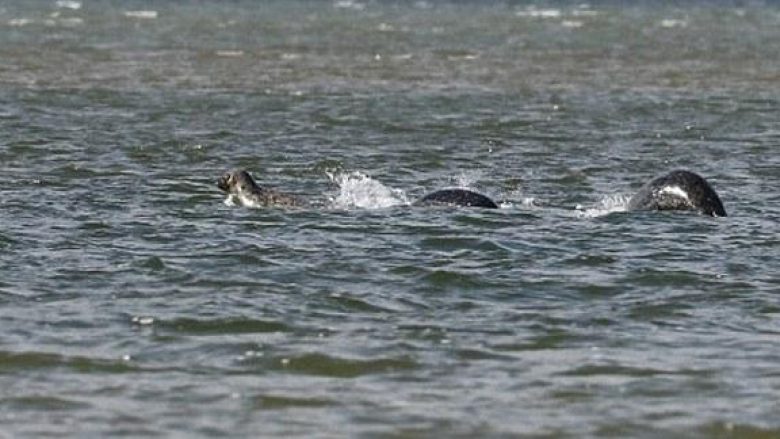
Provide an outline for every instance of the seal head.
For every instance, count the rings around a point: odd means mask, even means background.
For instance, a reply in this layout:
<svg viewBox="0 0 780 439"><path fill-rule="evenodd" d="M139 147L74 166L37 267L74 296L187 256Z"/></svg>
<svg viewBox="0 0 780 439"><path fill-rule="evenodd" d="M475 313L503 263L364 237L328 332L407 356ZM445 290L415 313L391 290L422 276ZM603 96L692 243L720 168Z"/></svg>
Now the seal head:
<svg viewBox="0 0 780 439"><path fill-rule="evenodd" d="M675 170L663 176L654 179L644 185L629 201L627 210L695 210L710 216L725 217L727 215L719 196L704 178L693 172L685 170Z"/></svg>
<svg viewBox="0 0 780 439"><path fill-rule="evenodd" d="M459 188L450 188L435 191L428 194L413 203L415 206L453 206L470 207L493 208L498 208L498 205L491 199L484 195L467 189Z"/></svg>
<svg viewBox="0 0 780 439"><path fill-rule="evenodd" d="M228 194L229 199L237 204L249 207L258 207L281 206L287 207L300 205L299 201L293 197L274 190L258 186L252 177L246 170L240 169L235 169L227 172L217 179L217 187Z"/></svg>

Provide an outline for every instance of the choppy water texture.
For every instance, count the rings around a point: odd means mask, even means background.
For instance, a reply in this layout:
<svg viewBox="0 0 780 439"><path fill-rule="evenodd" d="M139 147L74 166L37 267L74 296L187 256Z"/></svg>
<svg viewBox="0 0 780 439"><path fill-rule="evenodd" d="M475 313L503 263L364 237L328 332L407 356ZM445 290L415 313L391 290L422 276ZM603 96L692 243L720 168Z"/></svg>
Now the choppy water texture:
<svg viewBox="0 0 780 439"><path fill-rule="evenodd" d="M15 1L0 3L0 436L308 436L450 437L454 436L767 438L780 436L780 292L778 227L780 174L780 8L775 4L644 4L639 6L455 2L215 2ZM647 180L677 167L702 173L720 194L730 216L716 219L690 213L623 212L626 198ZM263 183L311 200L308 208L290 210L229 207L214 183L224 169L245 166ZM502 201L501 210L410 207L415 197L444 186L469 186Z"/></svg>

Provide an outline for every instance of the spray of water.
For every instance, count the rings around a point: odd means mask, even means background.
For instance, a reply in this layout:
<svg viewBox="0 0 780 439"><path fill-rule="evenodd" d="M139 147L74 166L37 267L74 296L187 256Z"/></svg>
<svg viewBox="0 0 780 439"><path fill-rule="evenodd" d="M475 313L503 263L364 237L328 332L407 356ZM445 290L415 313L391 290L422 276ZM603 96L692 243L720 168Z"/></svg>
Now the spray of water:
<svg viewBox="0 0 780 439"><path fill-rule="evenodd" d="M239 205L236 201L234 196L232 194L228 194L224 200L223 199L223 203L227 206L232 207Z"/></svg>
<svg viewBox="0 0 780 439"><path fill-rule="evenodd" d="M577 211L577 216L584 218L591 218L603 216L615 212L623 212L627 210L628 203L631 197L629 196L618 194L604 196L596 206L589 208L585 208L579 205L576 207Z"/></svg>
<svg viewBox="0 0 780 439"><path fill-rule="evenodd" d="M470 188L482 177L482 172L473 170L469 171L465 171L458 175L455 179L457 187L464 188Z"/></svg>
<svg viewBox="0 0 780 439"><path fill-rule="evenodd" d="M347 209L351 208L378 209L411 204L403 190L392 189L360 172L354 171L352 172L326 172L327 176L339 187L339 192L330 198L333 207Z"/></svg>

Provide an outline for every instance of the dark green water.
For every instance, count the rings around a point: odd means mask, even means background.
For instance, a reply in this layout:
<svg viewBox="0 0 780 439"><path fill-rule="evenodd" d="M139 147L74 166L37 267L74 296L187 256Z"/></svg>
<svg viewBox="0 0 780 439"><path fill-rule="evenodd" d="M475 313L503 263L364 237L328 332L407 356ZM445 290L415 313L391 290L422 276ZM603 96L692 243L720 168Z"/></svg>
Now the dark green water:
<svg viewBox="0 0 780 439"><path fill-rule="evenodd" d="M0 437L80 436L520 437L779 438L780 350L780 57L780 7L772 4L643 4L639 6L455 2L223 2L11 1L0 7ZM678 167L702 173L718 191L730 216L718 219L678 212L624 212L626 198L647 180ZM294 210L229 207L214 183L224 169L245 166L263 183L311 200L311 207ZM467 185L504 202L499 210L412 208L408 203L431 189Z"/></svg>

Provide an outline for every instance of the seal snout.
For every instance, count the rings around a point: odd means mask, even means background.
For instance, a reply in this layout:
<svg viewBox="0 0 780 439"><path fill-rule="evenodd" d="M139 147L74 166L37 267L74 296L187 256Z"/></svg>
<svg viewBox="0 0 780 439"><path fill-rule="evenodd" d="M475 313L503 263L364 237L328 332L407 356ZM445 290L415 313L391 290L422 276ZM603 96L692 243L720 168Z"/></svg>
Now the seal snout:
<svg viewBox="0 0 780 439"><path fill-rule="evenodd" d="M217 179L217 187L223 191L225 192L229 192L230 186L231 175L230 173L226 173Z"/></svg>
<svg viewBox="0 0 780 439"><path fill-rule="evenodd" d="M216 181L218 188L227 193L230 200L240 205L251 207L284 206L294 206L299 205L298 201L293 197L279 192L275 190L261 187L257 185L251 175L245 169L234 169L226 172L220 177Z"/></svg>
<svg viewBox="0 0 780 439"><path fill-rule="evenodd" d="M235 191L246 190L250 190L255 187L254 181L247 171L240 169L234 169L226 172L220 177L217 180L217 187L224 191L229 193Z"/></svg>

